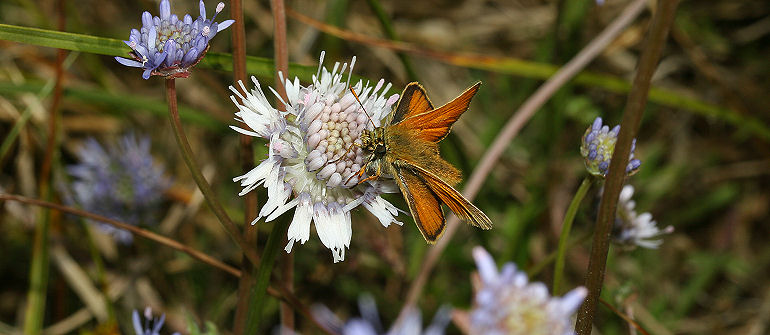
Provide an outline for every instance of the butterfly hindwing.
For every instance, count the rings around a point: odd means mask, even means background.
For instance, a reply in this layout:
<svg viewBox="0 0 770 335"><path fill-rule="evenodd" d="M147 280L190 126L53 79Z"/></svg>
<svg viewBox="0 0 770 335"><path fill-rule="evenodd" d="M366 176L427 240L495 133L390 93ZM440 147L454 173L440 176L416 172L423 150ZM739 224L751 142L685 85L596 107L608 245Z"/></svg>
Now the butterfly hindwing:
<svg viewBox="0 0 770 335"><path fill-rule="evenodd" d="M458 218L467 223L486 230L492 228L492 222L484 213L466 199L456 190L434 174L418 166L413 166L414 171L424 182L433 194L437 196L440 202L446 204Z"/></svg>
<svg viewBox="0 0 770 335"><path fill-rule="evenodd" d="M449 132L452 126L458 119L468 108L473 97L479 89L481 82L478 82L469 88L459 96L450 102L438 108L425 111L419 113L411 109L396 126L417 130L418 138L435 143L443 139ZM396 111L398 113L399 109L402 107L400 103ZM425 104L414 104L422 107ZM395 119L392 121L395 126L396 121ZM426 95L425 100L428 100ZM424 94L423 90L420 91Z"/></svg>
<svg viewBox="0 0 770 335"><path fill-rule="evenodd" d="M435 243L443 232L445 227L444 215L437 197L423 179L418 176L415 172L408 168L398 168L395 177L401 191L405 198L416 224L426 241L431 244Z"/></svg>

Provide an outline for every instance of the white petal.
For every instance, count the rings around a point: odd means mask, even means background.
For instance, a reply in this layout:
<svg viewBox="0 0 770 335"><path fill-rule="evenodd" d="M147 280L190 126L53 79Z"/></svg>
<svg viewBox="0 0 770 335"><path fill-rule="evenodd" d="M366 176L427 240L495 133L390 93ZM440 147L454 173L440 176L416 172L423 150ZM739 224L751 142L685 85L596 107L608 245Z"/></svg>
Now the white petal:
<svg viewBox="0 0 770 335"><path fill-rule="evenodd" d="M391 223L395 223L399 225L403 225L403 223L395 219L398 213L398 209L396 207L379 196L377 196L372 199L363 201L362 205L374 215L375 215L384 227L388 227Z"/></svg>
<svg viewBox="0 0 770 335"><path fill-rule="evenodd" d="M269 222L274 220L282 214L291 209L295 207L299 201L296 197L290 201L284 204L279 206L266 218L265 217L265 222ZM286 189L288 190L288 194L291 195L291 185L286 184Z"/></svg>
<svg viewBox="0 0 770 335"><path fill-rule="evenodd" d="M566 315L570 315L574 313L583 302L588 292L585 287L579 287L572 290L563 296L560 300L560 305L562 309L562 313Z"/></svg>
<svg viewBox="0 0 770 335"><path fill-rule="evenodd" d="M332 203L327 206L317 202L314 206L314 220L317 232L322 243L332 251L334 263L344 260L345 248L349 245L352 234L349 212L344 212L337 203Z"/></svg>
<svg viewBox="0 0 770 335"><path fill-rule="evenodd" d="M483 247L478 246L473 248L472 254L474 259L476 262L479 274L484 283L487 284L491 283L497 280L498 274L497 267L493 258Z"/></svg>
<svg viewBox="0 0 770 335"><path fill-rule="evenodd" d="M311 196L307 193L301 193L297 199L298 202L293 219L288 229L287 236L289 241L285 249L287 253L291 251L294 242L299 242L303 244L309 239L310 231L310 225L313 218L313 206Z"/></svg>
<svg viewBox="0 0 770 335"><path fill-rule="evenodd" d="M269 215L280 206L285 204L291 194L291 187L284 182L280 168L273 168L265 181L265 185L268 191L268 198L264 206L262 207L256 220Z"/></svg>
<svg viewBox="0 0 770 335"><path fill-rule="evenodd" d="M263 183L274 170L280 169L280 163L281 161L279 157L271 157L261 162L258 166L241 176L233 178L234 183L240 180L240 184L245 188L239 193L240 197L246 194Z"/></svg>

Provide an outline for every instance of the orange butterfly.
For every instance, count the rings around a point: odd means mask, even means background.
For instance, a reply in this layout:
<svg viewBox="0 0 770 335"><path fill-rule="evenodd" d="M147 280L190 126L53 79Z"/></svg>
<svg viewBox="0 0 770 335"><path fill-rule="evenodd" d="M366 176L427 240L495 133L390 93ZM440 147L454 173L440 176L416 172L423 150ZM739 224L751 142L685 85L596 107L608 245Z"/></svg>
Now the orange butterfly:
<svg viewBox="0 0 770 335"><path fill-rule="evenodd" d="M368 155L358 175L360 179L364 172L368 172L369 176L359 182L377 178L382 174L393 176L407 202L416 224L427 242L433 244L443 233L446 225L441 204L445 204L463 221L483 229L491 229L492 223L488 217L452 187L461 181L461 174L455 167L440 157L438 144L450 131L452 125L468 108L471 100L482 83L478 82L449 103L438 108L434 108L423 87L418 82L411 82L404 90L394 111L385 122L385 126L365 131L360 135L362 149Z"/></svg>

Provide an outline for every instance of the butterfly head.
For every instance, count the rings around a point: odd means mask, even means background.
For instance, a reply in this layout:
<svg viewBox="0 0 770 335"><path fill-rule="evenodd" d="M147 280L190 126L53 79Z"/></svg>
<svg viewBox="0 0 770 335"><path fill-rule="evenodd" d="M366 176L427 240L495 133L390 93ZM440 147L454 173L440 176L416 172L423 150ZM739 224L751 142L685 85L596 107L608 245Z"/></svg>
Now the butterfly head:
<svg viewBox="0 0 770 335"><path fill-rule="evenodd" d="M370 154L374 154L377 158L382 157L386 153L385 138L385 133L383 127L379 127L372 130L364 130L360 136L361 144L361 148L366 152Z"/></svg>

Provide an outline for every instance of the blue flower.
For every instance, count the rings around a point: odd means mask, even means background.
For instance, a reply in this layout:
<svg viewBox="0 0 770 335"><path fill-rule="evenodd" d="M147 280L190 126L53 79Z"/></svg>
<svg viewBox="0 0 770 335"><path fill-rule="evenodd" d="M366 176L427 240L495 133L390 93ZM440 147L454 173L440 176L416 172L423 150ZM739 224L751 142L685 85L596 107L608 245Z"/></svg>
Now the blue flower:
<svg viewBox="0 0 770 335"><path fill-rule="evenodd" d="M422 327L421 314L419 309L413 308L406 313L404 318L401 322L394 325L386 332L383 328L375 302L370 295L363 295L359 297L359 310L363 317L357 318L353 318L346 322L341 321L336 315L325 306L321 305L313 305L312 315L329 331L336 334L349 335L378 335L382 334L395 335L443 335L450 320L451 309L448 307L443 307L439 309L429 327L423 331Z"/></svg>
<svg viewBox="0 0 770 335"><path fill-rule="evenodd" d="M608 172L610 160L614 151L617 140L617 136L620 130L620 126L618 125L611 129L607 125L603 125L601 117L597 117L591 126L586 131L582 139L580 151L585 160L585 165L589 173L598 177L605 178ZM634 158L634 154L636 139L633 139L629 158L629 162L626 168L626 174L632 175L637 172L641 164L640 160Z"/></svg>
<svg viewBox="0 0 770 335"><path fill-rule="evenodd" d="M111 145L106 150L93 138L87 140L85 144L77 153L80 164L68 166L67 171L73 180L70 186L71 192L69 202L77 204L88 211L130 224L151 223L155 218L155 209L162 199L163 192L170 186L170 182L163 174L163 169L154 162L150 152L150 139L145 137L138 141L132 133L121 138L119 142ZM102 230L112 235L119 241L125 244L132 242L132 235L127 231L105 224L98 224Z"/></svg>
<svg viewBox="0 0 770 335"><path fill-rule="evenodd" d="M576 288L561 297L551 297L545 285L539 282L529 283L527 274L517 270L514 263L506 263L499 271L492 256L482 247L474 247L473 256L476 262L481 283L481 287L476 293L470 319L470 334L501 335L529 335L533 334L552 335L573 335L571 317L582 303L587 294L587 290L583 287Z"/></svg>
<svg viewBox="0 0 770 335"><path fill-rule="evenodd" d="M142 324L140 316L137 310L133 310L132 317L133 325L136 335L159 335L159 332L165 320L165 314L163 314L158 318L153 318L151 308L147 307L144 312L144 316L146 320ZM180 335L176 331L173 335Z"/></svg>
<svg viewBox="0 0 770 335"><path fill-rule="evenodd" d="M147 10L142 15L142 29L131 29L129 41L124 41L133 51L129 53L131 59L115 57L118 62L126 66L144 68L143 78L147 79L152 75L159 75L169 78L184 78L189 76L189 69L195 65L203 58L209 47L209 41L219 32L229 27L235 20L228 20L218 23L213 21L225 6L221 1L217 6L215 14L211 19L207 19L204 3L199 1L200 15L194 22L191 16L187 13L181 21L177 16L170 13L170 4L168 0L161 0L160 5L160 17L151 15Z"/></svg>

